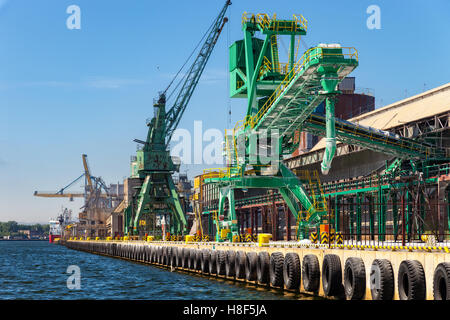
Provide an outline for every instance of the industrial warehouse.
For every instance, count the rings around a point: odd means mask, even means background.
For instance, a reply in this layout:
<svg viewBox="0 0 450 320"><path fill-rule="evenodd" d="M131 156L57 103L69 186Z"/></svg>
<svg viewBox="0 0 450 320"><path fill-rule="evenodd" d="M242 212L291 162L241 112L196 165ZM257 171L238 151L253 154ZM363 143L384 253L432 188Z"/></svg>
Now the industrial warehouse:
<svg viewBox="0 0 450 320"><path fill-rule="evenodd" d="M229 46L229 97L248 101L246 116L225 133L223 153L227 165L221 168L208 168L191 183L186 174L178 173L180 164L170 154L169 144L226 22L227 1L208 31L193 63L176 88L169 86L154 100L155 116L147 122L148 132L146 141L135 139L141 146L131 160L131 175L120 184L108 186L98 178L92 179L83 154L86 184L84 213L80 213L80 223L65 223L60 243L70 248L144 263L167 269L290 292L300 292L314 296L353 300L450 300L450 187L450 83L376 109L374 94L356 89L357 78L350 75L359 65L358 49L334 43L321 43L299 55L300 39L308 33L308 21L301 15L279 17L275 15L243 13L241 23L244 37ZM281 63L280 41L282 37L289 40L288 60ZM53 196L38 191L35 196ZM72 197L62 190L58 195Z"/></svg>

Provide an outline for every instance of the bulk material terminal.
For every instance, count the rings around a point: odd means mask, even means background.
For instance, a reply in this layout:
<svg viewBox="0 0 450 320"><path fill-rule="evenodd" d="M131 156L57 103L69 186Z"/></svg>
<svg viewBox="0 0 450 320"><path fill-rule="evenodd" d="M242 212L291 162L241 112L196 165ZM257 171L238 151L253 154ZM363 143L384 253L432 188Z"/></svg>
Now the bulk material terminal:
<svg viewBox="0 0 450 320"><path fill-rule="evenodd" d="M131 177L124 181L124 199L111 214L112 228L107 239L71 234L60 241L69 248L152 264L157 266L262 286L335 298L388 300L395 299L450 299L450 208L449 204L450 160L449 153L450 83L374 111L374 97L348 89L349 74L359 65L358 51L353 47L344 47L339 44L320 44L307 50L298 58L301 37L307 34L308 22L304 17L296 14L287 19L265 14L242 14L243 39L235 42L229 47L230 97L247 99L247 114L233 129L225 131L224 152L226 167L205 170L202 175L195 177L193 193L182 193L171 176L180 166L170 155L169 142L186 108L227 19L225 13L230 4L228 0L206 34L198 55L176 88L169 91L173 82L154 101L155 115L148 123L147 141L134 140L143 145L131 162ZM280 62L279 48L283 38L288 39L287 63ZM350 115L343 113L349 101L366 101L368 105L358 105ZM324 138L311 148L303 144L315 136Z"/></svg>

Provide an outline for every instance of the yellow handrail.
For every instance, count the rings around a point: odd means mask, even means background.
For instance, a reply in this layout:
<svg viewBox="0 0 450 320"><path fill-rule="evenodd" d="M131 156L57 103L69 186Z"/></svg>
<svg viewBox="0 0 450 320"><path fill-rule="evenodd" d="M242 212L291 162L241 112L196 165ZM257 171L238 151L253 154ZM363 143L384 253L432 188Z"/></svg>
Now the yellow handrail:
<svg viewBox="0 0 450 320"><path fill-rule="evenodd" d="M341 56L345 58L355 58L358 62L358 55L357 50L353 47L341 47L338 49L342 49L342 53L324 53L323 50L317 50L314 54L310 54L311 51L317 49L316 47L307 50L293 67L291 71L287 73L285 77L280 84L275 90L265 103L260 109L256 115L248 119L244 122L246 126L249 125L253 128L258 122L270 107L277 98L283 93L284 89L288 86L291 81L303 67L313 59L323 58L325 56ZM345 54L344 50L349 50L349 52Z"/></svg>
<svg viewBox="0 0 450 320"><path fill-rule="evenodd" d="M272 18L268 14L262 13L256 14L256 15L244 12L242 16L242 24L246 23L250 20L252 20L263 29L268 29L274 31L297 31L299 27L307 32L307 25L308 21L301 14L293 15L293 20L278 20L275 13Z"/></svg>
<svg viewBox="0 0 450 320"><path fill-rule="evenodd" d="M242 175L242 169L241 167L233 166L235 167L215 168L203 169L203 175L204 179L219 178L226 178L237 177Z"/></svg>

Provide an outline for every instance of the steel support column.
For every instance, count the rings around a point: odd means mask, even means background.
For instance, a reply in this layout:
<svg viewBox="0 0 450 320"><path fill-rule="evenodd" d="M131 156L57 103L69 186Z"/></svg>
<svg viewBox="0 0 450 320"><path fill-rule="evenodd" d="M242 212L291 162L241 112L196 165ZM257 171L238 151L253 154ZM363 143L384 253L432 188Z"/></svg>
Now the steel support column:
<svg viewBox="0 0 450 320"><path fill-rule="evenodd" d="M391 194L392 208L392 213L393 227L394 239L396 242L398 235L398 207L397 202L398 200L396 191Z"/></svg>
<svg viewBox="0 0 450 320"><path fill-rule="evenodd" d="M361 231L362 224L361 213L362 215L361 204L361 195L362 194L358 193L356 195L356 221L357 237L357 241L361 241L361 235L362 229Z"/></svg>

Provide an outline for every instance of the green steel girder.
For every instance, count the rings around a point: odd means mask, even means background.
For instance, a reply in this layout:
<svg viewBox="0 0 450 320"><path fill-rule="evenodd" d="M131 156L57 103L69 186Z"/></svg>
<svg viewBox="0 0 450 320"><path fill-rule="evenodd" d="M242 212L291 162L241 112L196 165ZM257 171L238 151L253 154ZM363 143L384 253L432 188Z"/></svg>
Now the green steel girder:
<svg viewBox="0 0 450 320"><path fill-rule="evenodd" d="M380 187L378 193L378 201L379 205L378 212L378 219L377 217L378 225L378 230L379 240L383 241L385 240L386 228L386 218L387 208L385 191Z"/></svg>
<svg viewBox="0 0 450 320"><path fill-rule="evenodd" d="M338 194L334 199L334 206L335 228L335 232L339 232L341 231L340 224L340 210L339 202L341 197Z"/></svg>
<svg viewBox="0 0 450 320"><path fill-rule="evenodd" d="M393 192L391 193L392 205L393 224L393 228L395 237L394 241L395 240L397 239L398 231L398 197L397 192Z"/></svg>
<svg viewBox="0 0 450 320"><path fill-rule="evenodd" d="M304 190L300 181L297 176L293 173L283 164L280 165L280 176L243 176L231 178L206 178L203 183L217 183L220 187L219 205L218 207L219 215L224 215L225 207L224 208L225 199L229 199L229 214L224 221L226 225L230 226L231 232L230 237L238 233L237 220L235 213L234 189L262 188L267 189L277 189L286 202L295 218L299 220L299 227L303 230L312 226L317 226L322 216L326 215L326 211L317 211L314 207L309 196ZM299 216L301 211L298 202L309 213L304 216ZM305 237L305 233L299 235L300 238ZM217 240L220 237L216 235Z"/></svg>
<svg viewBox="0 0 450 320"><path fill-rule="evenodd" d="M368 209L369 213L369 228L371 237L371 241L375 239L375 221L374 212L373 195L371 194L368 195L369 205Z"/></svg>
<svg viewBox="0 0 450 320"><path fill-rule="evenodd" d="M357 195L356 193L356 216L357 240L360 241L361 241L362 226L362 207L361 209L362 203L362 195L358 193Z"/></svg>
<svg viewBox="0 0 450 320"><path fill-rule="evenodd" d="M219 233L221 228L229 228L230 232L228 235L228 240L232 240L233 236L239 235L239 230L237 216L235 210L234 188L228 186L220 189L219 194L219 203L218 208L219 214L224 216L224 221L217 221L217 226L216 241L223 241ZM228 214L226 217L224 214L225 208L225 203L226 199L228 202Z"/></svg>
<svg viewBox="0 0 450 320"><path fill-rule="evenodd" d="M133 212L132 233L136 234L140 218L146 213L152 213L156 214L166 212L171 212L173 220L171 223L170 230L172 234L181 234L186 232L187 221L186 221L176 189L171 174L158 173L156 174L148 174L145 179L136 198L136 211Z"/></svg>

